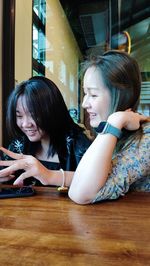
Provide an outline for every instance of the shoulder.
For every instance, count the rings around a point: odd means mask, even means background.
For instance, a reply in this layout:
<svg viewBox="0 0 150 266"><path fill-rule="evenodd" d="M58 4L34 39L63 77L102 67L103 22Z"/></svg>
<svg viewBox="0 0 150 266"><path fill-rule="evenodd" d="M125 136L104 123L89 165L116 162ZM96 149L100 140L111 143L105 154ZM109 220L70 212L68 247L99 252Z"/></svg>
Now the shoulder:
<svg viewBox="0 0 150 266"><path fill-rule="evenodd" d="M141 127L143 132L143 134L150 134L150 121L142 123Z"/></svg>
<svg viewBox="0 0 150 266"><path fill-rule="evenodd" d="M142 123L139 129L135 131L128 131L127 139L126 137L125 137L122 142L122 139L121 142L119 144L121 143L123 150L125 147L125 149L129 147L130 146L136 147L140 145L144 145L144 146L148 144L149 142L150 144L150 135L149 137L150 131L150 123L149 121L147 122Z"/></svg>
<svg viewBox="0 0 150 266"><path fill-rule="evenodd" d="M67 139L67 146L73 145L75 150L79 153L81 152L83 154L91 144L92 142L92 141L84 128L78 127L77 129L73 130L71 130L67 136L66 141Z"/></svg>
<svg viewBox="0 0 150 266"><path fill-rule="evenodd" d="M139 143L139 147L143 150L145 151L145 155L148 156L149 156L150 159L149 153L148 150L149 150L150 144L150 122L145 122L147 123L144 123L141 125L142 131L141 137Z"/></svg>
<svg viewBox="0 0 150 266"><path fill-rule="evenodd" d="M139 145L144 147L147 148L150 146L150 122L144 122L146 123L142 123L141 126L141 132L139 129Z"/></svg>
<svg viewBox="0 0 150 266"><path fill-rule="evenodd" d="M150 155L148 151L150 146L150 123L148 122L144 122L146 123L142 123L140 128L135 132L128 138L120 152L126 156L128 155L133 161L137 159L135 158L138 158L138 161L144 162L148 162L150 159Z"/></svg>
<svg viewBox="0 0 150 266"><path fill-rule="evenodd" d="M87 129L86 131L86 128L82 127L81 130L78 131L77 134L76 133L74 137L76 142L77 143L84 145L87 144L88 146L92 143L92 139Z"/></svg>

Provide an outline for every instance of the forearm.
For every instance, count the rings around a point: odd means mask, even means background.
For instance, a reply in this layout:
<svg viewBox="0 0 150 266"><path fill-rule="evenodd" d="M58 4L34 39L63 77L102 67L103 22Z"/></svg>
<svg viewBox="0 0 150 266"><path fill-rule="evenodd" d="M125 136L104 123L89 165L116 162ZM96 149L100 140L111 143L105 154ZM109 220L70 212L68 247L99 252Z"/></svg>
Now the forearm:
<svg viewBox="0 0 150 266"><path fill-rule="evenodd" d="M95 197L97 193L105 184L108 178L109 172L112 173L111 166L112 155L117 142L117 138L109 133L107 134L99 134L94 141L82 158L78 166L74 176L70 187L69 194L70 198L76 202L82 204L90 203ZM137 130L140 126L140 122L145 121L146 117L137 113L130 111L126 111L124 112L116 112L109 116L107 121L113 126L119 129L125 128L128 130Z"/></svg>
<svg viewBox="0 0 150 266"><path fill-rule="evenodd" d="M45 179L46 180L46 184L44 185L51 185L58 186L58 187L62 185L63 181L63 176L61 171L59 170L48 170L48 173ZM65 184L64 184L66 187L70 187L70 183L71 184L74 173L74 172L69 171L65 171L64 173L65 175Z"/></svg>
<svg viewBox="0 0 150 266"><path fill-rule="evenodd" d="M72 181L69 191L69 197L75 201L79 203L84 204L89 203L94 198L96 194L100 189L106 182L111 165L112 154L116 145L117 139L117 138L110 134L103 135L99 134L86 152L80 162L77 168Z"/></svg>

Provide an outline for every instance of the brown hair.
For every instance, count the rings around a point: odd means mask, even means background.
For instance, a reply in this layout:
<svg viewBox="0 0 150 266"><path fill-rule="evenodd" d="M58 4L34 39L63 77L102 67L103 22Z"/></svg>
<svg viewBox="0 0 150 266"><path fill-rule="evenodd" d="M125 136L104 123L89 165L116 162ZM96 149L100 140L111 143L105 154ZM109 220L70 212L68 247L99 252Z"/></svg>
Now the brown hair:
<svg viewBox="0 0 150 266"><path fill-rule="evenodd" d="M127 54L127 53L116 50L111 50L106 52L101 56L92 56L82 64L83 68L82 69L84 74L89 67L94 66L99 69L102 75L103 81L106 86L109 90L111 95L112 102L110 110L111 113L118 111L123 111L130 108L135 111L137 108L139 101L140 94L141 88L141 76L139 67L137 61Z"/></svg>

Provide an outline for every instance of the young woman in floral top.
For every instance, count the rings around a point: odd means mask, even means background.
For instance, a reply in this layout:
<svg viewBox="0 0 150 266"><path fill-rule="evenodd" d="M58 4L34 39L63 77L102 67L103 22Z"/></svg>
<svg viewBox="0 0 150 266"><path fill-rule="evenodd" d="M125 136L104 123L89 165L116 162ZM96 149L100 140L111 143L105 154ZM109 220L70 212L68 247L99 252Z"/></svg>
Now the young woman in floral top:
<svg viewBox="0 0 150 266"><path fill-rule="evenodd" d="M69 187L68 196L75 202L79 204L87 204L110 199L116 199L126 194L130 189L139 190L150 191L150 155L149 151L150 143L150 119L137 112L141 87L141 77L138 65L136 61L126 53L117 51L108 51L101 56L93 57L84 63L83 89L85 94L82 106L85 108L89 115L90 124L98 133L95 139L83 156L75 172L65 171L65 185ZM23 180L27 178L32 174L45 184L54 185L61 185L62 181L61 175L52 170L43 176L37 169L34 170L28 167L28 174L22 175L15 181L15 184L23 184ZM4 165L9 167L0 172L1 177L7 174L11 174L15 169L25 169L25 163L28 158L24 155L23 159L17 154L11 153L4 151L14 159L19 159L14 162L5 163Z"/></svg>

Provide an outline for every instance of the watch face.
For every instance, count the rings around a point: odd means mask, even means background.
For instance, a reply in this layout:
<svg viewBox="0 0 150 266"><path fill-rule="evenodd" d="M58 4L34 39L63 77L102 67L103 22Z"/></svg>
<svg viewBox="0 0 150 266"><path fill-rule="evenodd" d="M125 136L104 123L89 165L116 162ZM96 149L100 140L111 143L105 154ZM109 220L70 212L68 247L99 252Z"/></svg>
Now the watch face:
<svg viewBox="0 0 150 266"><path fill-rule="evenodd" d="M94 128L97 133L101 133L103 130L106 124L106 123L107 122L104 121L100 122L101 123L97 126L99 127Z"/></svg>

